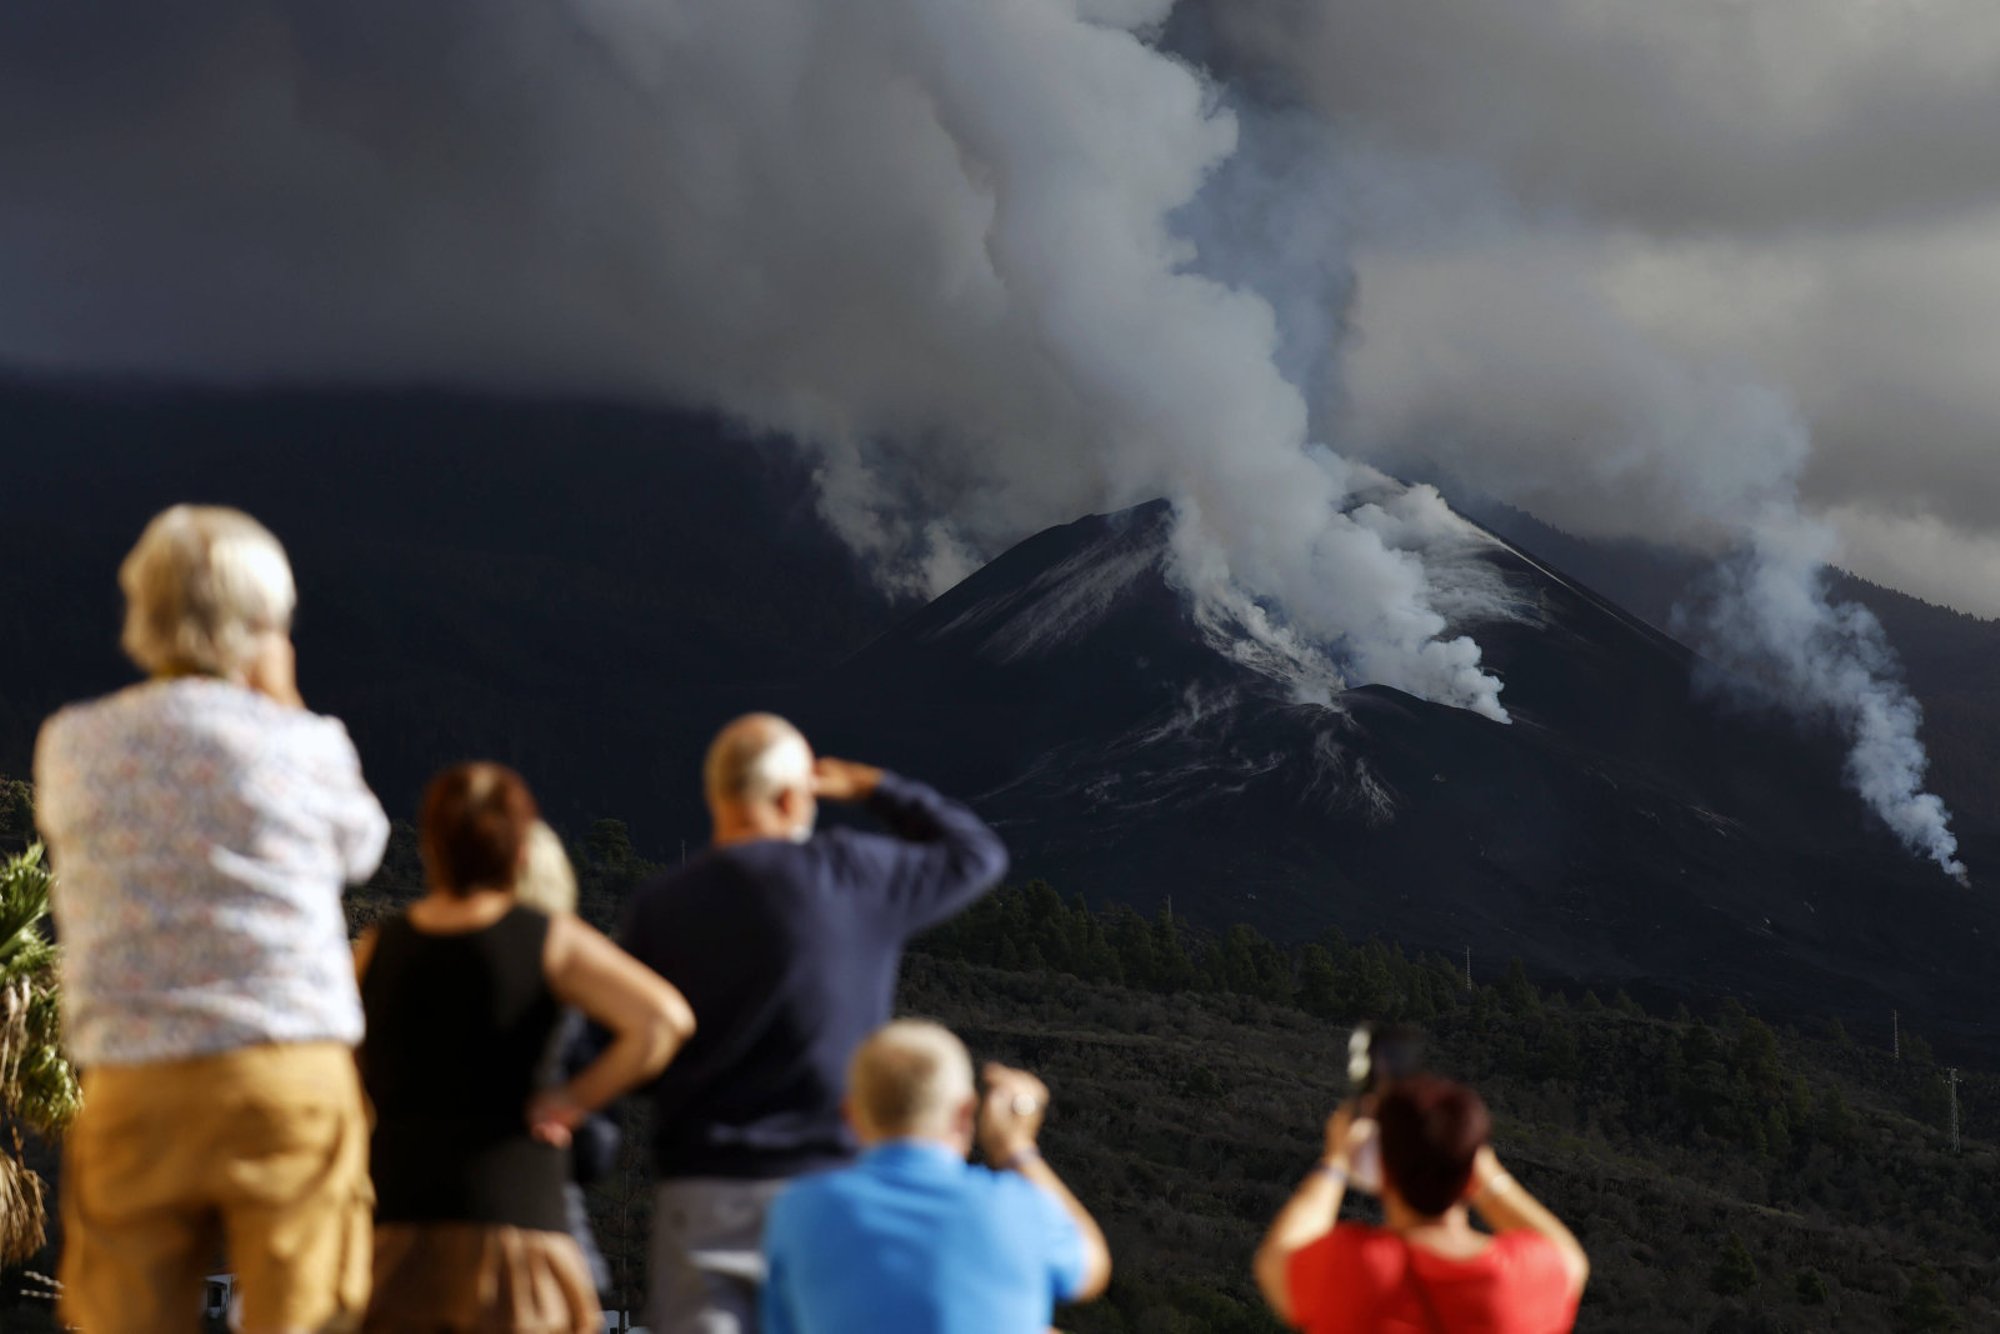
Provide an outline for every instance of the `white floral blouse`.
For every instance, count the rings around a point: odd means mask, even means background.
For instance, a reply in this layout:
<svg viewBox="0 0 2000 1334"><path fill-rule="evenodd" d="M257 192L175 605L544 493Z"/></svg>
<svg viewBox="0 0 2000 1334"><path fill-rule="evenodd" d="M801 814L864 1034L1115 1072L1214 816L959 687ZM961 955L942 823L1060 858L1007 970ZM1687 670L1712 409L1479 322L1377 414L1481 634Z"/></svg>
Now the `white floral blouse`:
<svg viewBox="0 0 2000 1334"><path fill-rule="evenodd" d="M193 677L147 683L57 712L42 728L35 761L37 815L58 878L52 907L62 943L66 1037L73 1057L83 1066L151 1063L212 1054L263 1043L360 1040L362 1017L340 901L342 887L372 875L385 848L389 821L361 775L358 757L343 725L218 679Z"/></svg>

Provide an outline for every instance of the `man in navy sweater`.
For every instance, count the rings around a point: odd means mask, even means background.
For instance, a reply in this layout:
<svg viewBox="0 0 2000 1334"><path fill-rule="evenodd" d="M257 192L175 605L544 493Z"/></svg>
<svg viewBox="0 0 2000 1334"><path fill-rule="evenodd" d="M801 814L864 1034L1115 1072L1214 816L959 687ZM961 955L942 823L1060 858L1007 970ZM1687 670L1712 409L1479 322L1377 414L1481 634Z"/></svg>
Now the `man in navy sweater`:
<svg viewBox="0 0 2000 1334"><path fill-rule="evenodd" d="M655 1334L753 1334L762 1273L761 1236L769 1204L793 1177L847 1163L856 1151L841 1110L847 1062L861 1042L890 1018L901 955L909 938L956 913L997 884L1008 866L1003 843L975 815L920 783L859 763L815 757L802 735L782 718L757 713L730 723L710 747L703 776L714 829L712 848L698 859L641 887L630 903L621 945L682 989L699 1020L697 1033L654 1086L656 1186L647 1323ZM890 831L887 836L844 829L813 833L820 799L863 803Z"/></svg>

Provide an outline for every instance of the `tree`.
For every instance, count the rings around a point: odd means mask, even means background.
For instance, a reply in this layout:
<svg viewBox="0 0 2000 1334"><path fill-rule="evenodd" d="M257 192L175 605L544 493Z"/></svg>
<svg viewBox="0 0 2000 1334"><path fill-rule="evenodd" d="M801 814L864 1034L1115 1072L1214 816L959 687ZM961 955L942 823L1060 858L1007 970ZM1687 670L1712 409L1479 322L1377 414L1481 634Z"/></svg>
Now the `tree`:
<svg viewBox="0 0 2000 1334"><path fill-rule="evenodd" d="M1500 985L1500 998L1509 1011L1517 1015L1531 1015L1541 1008L1540 997L1528 977L1522 960L1517 956L1510 960L1508 970Z"/></svg>
<svg viewBox="0 0 2000 1334"><path fill-rule="evenodd" d="M1959 1317L1941 1284L1936 1270L1927 1264L1916 1275L1904 1300L1895 1310L1897 1329L1912 1334L1931 1334L1935 1331L1952 1331L1961 1327Z"/></svg>
<svg viewBox="0 0 2000 1334"><path fill-rule="evenodd" d="M1759 1277L1753 1258L1737 1233L1731 1232L1726 1235L1720 1255L1711 1275L1711 1288L1722 1296L1735 1296L1750 1292L1758 1285Z"/></svg>
<svg viewBox="0 0 2000 1334"><path fill-rule="evenodd" d="M52 878L39 844L0 863L0 1267L21 1263L38 1251L46 1239L45 1183L26 1165L22 1129L53 1137L67 1125L81 1105L75 1073L61 1050L57 970L58 952L44 930Z"/></svg>

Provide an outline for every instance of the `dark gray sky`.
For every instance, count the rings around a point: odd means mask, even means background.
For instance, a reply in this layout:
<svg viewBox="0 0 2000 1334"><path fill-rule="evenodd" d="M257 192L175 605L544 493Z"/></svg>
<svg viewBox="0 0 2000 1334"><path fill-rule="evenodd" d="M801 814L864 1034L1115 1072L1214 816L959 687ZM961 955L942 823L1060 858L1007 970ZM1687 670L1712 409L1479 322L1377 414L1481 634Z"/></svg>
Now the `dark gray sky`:
<svg viewBox="0 0 2000 1334"><path fill-rule="evenodd" d="M651 395L712 406L816 442L842 531L930 587L1029 527L1163 492L1194 500L1229 572L1347 626L1368 620L1411 679L1476 698L1470 662L1438 651L1416 541L1376 532L1326 544L1307 512L1350 484L1322 458L1302 470L1305 407L1273 374L1277 330L1263 302L1187 274L1192 251L1168 221L1250 130L1215 109L1222 91L1143 44L1172 0L851 0L435 0L424 3L103 3L0 8L0 362L235 379L410 380ZM1274 67L1328 120L1323 175L1261 182L1299 217L1325 219L1291 240L1354 278L1344 344L1328 351L1346 395L1331 444L1385 462L1424 453L1575 528L1712 544L1787 488L1845 539L1844 561L1867 576L1992 616L2000 602L2000 11L1965 0L1686 0L1654 5L1545 0L1232 0L1217 9L1237 61Z"/></svg>
<svg viewBox="0 0 2000 1334"><path fill-rule="evenodd" d="M2000 9L1974 0L1677 0L1661 5L1586 0L1233 0L1214 7L1239 59L1275 67L1338 127L1354 165L1358 347L1347 368L1362 432L1393 452L1434 446L1438 433L1477 437L1447 451L1574 526L1643 531L1677 506L1630 478L1659 450L1702 458L1693 492L1751 465L1715 400L1770 390L1795 409L1812 440L1800 477L1806 506L1836 523L1847 563L1868 576L1992 616L2000 611Z"/></svg>

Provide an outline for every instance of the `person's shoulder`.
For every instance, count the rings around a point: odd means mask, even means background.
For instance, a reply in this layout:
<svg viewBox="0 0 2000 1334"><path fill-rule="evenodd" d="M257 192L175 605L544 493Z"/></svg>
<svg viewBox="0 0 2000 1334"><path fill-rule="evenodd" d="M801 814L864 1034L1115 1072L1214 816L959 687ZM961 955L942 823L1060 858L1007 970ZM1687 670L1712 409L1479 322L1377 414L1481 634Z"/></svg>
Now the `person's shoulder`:
<svg viewBox="0 0 2000 1334"><path fill-rule="evenodd" d="M907 846L902 840L874 831L843 825L822 829L803 844L793 846L807 858L802 864L816 866L836 877L873 877L885 863L890 863L903 854Z"/></svg>
<svg viewBox="0 0 2000 1334"><path fill-rule="evenodd" d="M1405 1243L1394 1233L1375 1225L1358 1221L1346 1221L1338 1224L1321 1242L1323 1262L1350 1272L1363 1271L1373 1274L1399 1273L1406 1262Z"/></svg>
<svg viewBox="0 0 2000 1334"><path fill-rule="evenodd" d="M846 1166L810 1174L795 1179L777 1196L772 1205L767 1226L774 1238L796 1228L816 1232L824 1227L829 1217L844 1211L868 1184L856 1167Z"/></svg>
<svg viewBox="0 0 2000 1334"><path fill-rule="evenodd" d="M37 739L37 755L46 759L117 747L150 731L149 721L158 713L164 702L157 682L142 682L105 695L62 705L44 720Z"/></svg>
<svg viewBox="0 0 2000 1334"><path fill-rule="evenodd" d="M1495 1267L1528 1281L1549 1277L1567 1283L1567 1276L1562 1253L1551 1239L1531 1230L1518 1229L1502 1233L1495 1237L1488 1253Z"/></svg>
<svg viewBox="0 0 2000 1334"><path fill-rule="evenodd" d="M1054 1195L1020 1173L1009 1171L998 1171L984 1166L968 1165L959 1182L959 1189L982 1207L1001 1212L1011 1217L1047 1221L1069 1218Z"/></svg>
<svg viewBox="0 0 2000 1334"><path fill-rule="evenodd" d="M63 704L44 720L42 731L44 736L63 736L116 720L146 706L156 693L155 682L142 682L107 694Z"/></svg>

